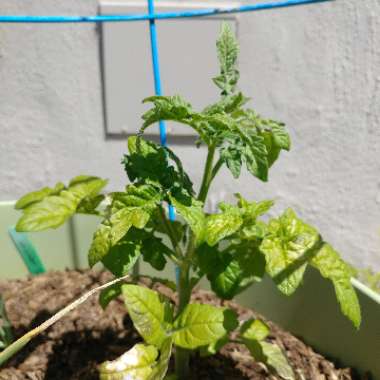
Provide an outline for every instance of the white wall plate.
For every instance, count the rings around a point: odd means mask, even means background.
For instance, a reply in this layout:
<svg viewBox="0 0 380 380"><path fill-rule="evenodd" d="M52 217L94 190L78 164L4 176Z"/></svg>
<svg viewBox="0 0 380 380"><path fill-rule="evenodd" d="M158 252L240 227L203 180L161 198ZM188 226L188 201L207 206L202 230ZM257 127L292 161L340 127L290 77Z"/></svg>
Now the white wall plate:
<svg viewBox="0 0 380 380"><path fill-rule="evenodd" d="M141 115L150 107L141 103L143 98L154 95L154 87L150 43L149 24L146 20L136 22L102 23L102 52L105 99L106 131L110 135L135 134L141 126ZM237 31L237 17L233 15L220 15L212 17L160 20L156 21L161 72L162 91L165 96L179 94L192 103L195 109L200 109L218 99L219 93L211 78L219 74L215 43L222 21L229 20ZM146 1L116 1L102 0L100 4L100 14L138 14L147 13ZM201 2L203 3L168 2L156 1L156 12L165 12L234 6L239 5L223 2L215 3ZM193 132L190 128L174 123L167 123L167 135L184 136L192 136ZM158 135L158 127L154 126L147 131L149 135Z"/></svg>

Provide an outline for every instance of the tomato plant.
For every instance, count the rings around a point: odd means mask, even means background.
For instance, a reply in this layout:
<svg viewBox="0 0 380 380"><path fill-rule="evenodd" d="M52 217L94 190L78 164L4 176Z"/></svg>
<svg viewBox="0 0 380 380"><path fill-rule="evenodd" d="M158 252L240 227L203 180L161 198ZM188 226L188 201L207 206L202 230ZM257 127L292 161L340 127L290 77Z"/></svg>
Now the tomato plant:
<svg viewBox="0 0 380 380"><path fill-rule="evenodd" d="M23 196L15 206L24 212L16 227L19 231L38 231L60 226L75 213L95 214L101 216L102 220L94 235L88 255L90 267L100 262L117 277L129 273L140 257L157 270L162 270L170 260L180 269L177 286L178 304L174 305L155 291L135 284L116 284L102 292L100 299L104 309L113 298L122 294L129 314L143 341L114 361L100 365L100 378L104 380L123 379L164 379L174 346L176 379L182 380L189 378L189 358L192 350L199 350L204 354L213 354L229 341L230 336L234 332L234 340L246 346L255 360L261 361L285 379L293 378L293 372L280 348L266 340L270 330L263 321L256 319L238 321L236 314L231 309L190 302L192 292L201 279L206 278L217 297L229 300L268 274L281 292L291 296L301 283L307 266L312 266L333 283L342 312L358 327L361 319L358 299L350 281L353 271L316 229L299 218L292 209L285 210L283 214L266 222L262 218L274 204L272 200L250 201L238 193L234 204L220 203L218 213L207 213L203 209L211 185L222 167L226 166L235 179L239 178L241 171L246 170L259 180L267 182L269 170L283 151L290 150L290 137L283 123L264 118L252 109L245 107L248 100L237 88L239 73L237 68L238 44L230 28L224 25L216 45L221 72L213 80L221 92L220 100L198 112L180 96L154 96L143 100L152 106L142 117L143 123L139 134L128 138L128 150L122 161L130 183L122 191L102 194L107 181L96 177L82 175L73 179L67 186L61 183L52 188L47 187ZM180 160L172 150L144 139L144 131L161 120L172 120L193 129L198 135L197 145L208 147L200 189L196 191ZM175 223L169 220L166 212L168 204L174 206L179 216Z"/></svg>

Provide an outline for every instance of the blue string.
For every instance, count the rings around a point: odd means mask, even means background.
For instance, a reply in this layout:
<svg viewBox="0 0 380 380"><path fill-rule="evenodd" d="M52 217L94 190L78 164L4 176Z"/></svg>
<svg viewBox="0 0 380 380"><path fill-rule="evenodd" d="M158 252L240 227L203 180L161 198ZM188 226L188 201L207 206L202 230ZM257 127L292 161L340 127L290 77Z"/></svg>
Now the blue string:
<svg viewBox="0 0 380 380"><path fill-rule="evenodd" d="M246 5L234 7L224 7L199 10L176 12L157 13L151 12L147 14L119 15L76 16L28 16L0 15L0 22L5 23L80 23L103 22L124 22L128 21L157 20L209 16L221 14L226 14L239 13L289 7L300 5L304 5L323 2L329 2L335 0L283 0L264 3L259 3L251 5Z"/></svg>

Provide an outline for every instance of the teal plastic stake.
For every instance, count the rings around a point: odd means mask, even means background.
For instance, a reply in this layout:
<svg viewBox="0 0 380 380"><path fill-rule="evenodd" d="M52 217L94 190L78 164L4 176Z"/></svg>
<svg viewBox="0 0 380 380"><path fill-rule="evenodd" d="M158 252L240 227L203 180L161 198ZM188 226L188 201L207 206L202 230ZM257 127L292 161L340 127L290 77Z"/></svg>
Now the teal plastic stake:
<svg viewBox="0 0 380 380"><path fill-rule="evenodd" d="M32 275L36 275L42 273L46 271L44 266L38 254L36 249L32 243L29 239L27 233L23 232L17 232L14 227L10 227L8 231L10 236L16 247L27 268Z"/></svg>

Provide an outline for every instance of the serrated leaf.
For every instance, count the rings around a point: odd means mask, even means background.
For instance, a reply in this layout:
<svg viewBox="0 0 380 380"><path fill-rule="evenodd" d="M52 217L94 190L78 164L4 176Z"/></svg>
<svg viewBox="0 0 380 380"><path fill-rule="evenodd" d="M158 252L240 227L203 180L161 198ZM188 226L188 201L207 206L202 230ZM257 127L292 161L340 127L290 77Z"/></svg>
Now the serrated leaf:
<svg viewBox="0 0 380 380"><path fill-rule="evenodd" d="M104 266L116 276L119 277L128 274L136 263L141 253L141 246L137 242L133 241L129 241L125 239L121 241L117 244L111 247L105 256L101 260Z"/></svg>
<svg viewBox="0 0 380 380"><path fill-rule="evenodd" d="M62 225L65 221L75 213L78 202L72 197L68 191L64 190L59 196L49 196L45 198L40 202L34 203L25 209L23 214L16 225L16 230L20 232L34 231L41 231L50 228L57 228Z"/></svg>
<svg viewBox="0 0 380 380"><path fill-rule="evenodd" d="M116 298L121 295L121 289L122 283L119 282L102 290L99 295L99 303L103 309L107 309L106 308L110 302Z"/></svg>
<svg viewBox="0 0 380 380"><path fill-rule="evenodd" d="M153 268L160 271L163 270L167 262L165 255L170 255L174 254L162 241L162 240L156 237L152 236L143 241L142 252L144 261L149 263Z"/></svg>
<svg viewBox="0 0 380 380"><path fill-rule="evenodd" d="M266 364L270 367L274 369L283 379L288 380L294 380L295 378L294 373L286 357L282 351L281 348L274 344L263 341L264 342L260 342L261 346L262 346L263 352L266 358Z"/></svg>
<svg viewBox="0 0 380 380"><path fill-rule="evenodd" d="M132 348L114 361L107 361L99 366L100 376L100 380L131 380L135 379L142 380L148 380L152 379L151 376L155 362L158 356L158 351L156 347L152 345L137 344Z"/></svg>
<svg viewBox="0 0 380 380"><path fill-rule="evenodd" d="M276 373L285 380L295 380L294 372L293 371L280 347L275 344L257 340L253 339L243 339L244 344L246 345L254 359L263 363L267 365L271 371Z"/></svg>
<svg viewBox="0 0 380 380"><path fill-rule="evenodd" d="M97 208L105 198L104 194L100 194L92 197L85 197L79 204L76 211L78 213L87 214L91 214L96 215L100 213L96 210Z"/></svg>
<svg viewBox="0 0 380 380"><path fill-rule="evenodd" d="M263 181L268 181L268 160L267 156L268 154L264 140L261 136L257 135L252 135L250 139L250 143L246 145L243 156L248 170L250 172L255 176Z"/></svg>
<svg viewBox="0 0 380 380"><path fill-rule="evenodd" d="M240 336L245 339L252 340L256 340L260 341L265 339L269 334L270 331L268 326L262 321L261 320L252 318L247 321L241 326L240 331Z"/></svg>
<svg viewBox="0 0 380 380"><path fill-rule="evenodd" d="M221 240L228 236L233 234L239 229L243 222L241 215L237 212L231 210L223 213L211 215L207 217L206 222L205 241L211 246L215 245Z"/></svg>
<svg viewBox="0 0 380 380"><path fill-rule="evenodd" d="M352 272L350 267L341 259L339 254L328 244L324 244L322 248L318 252L311 260L311 264L318 269L322 276L332 281L334 286L336 295L340 305L343 314L349 318L352 321L356 328L359 328L361 321L361 314L359 302L355 291L351 283Z"/></svg>
<svg viewBox="0 0 380 380"><path fill-rule="evenodd" d="M168 315L169 310L167 304L161 300L157 292L137 285L122 285L122 291L127 309L135 328L148 344L153 344L160 347L169 335L168 331L171 315Z"/></svg>
<svg viewBox="0 0 380 380"><path fill-rule="evenodd" d="M102 260L107 254L111 248L111 227L107 225L101 224L95 232L93 238L88 254L88 259L90 267L94 266L98 262Z"/></svg>
<svg viewBox="0 0 380 380"><path fill-rule="evenodd" d="M175 207L177 211L183 218L189 226L193 232L198 242L198 244L204 240L206 218L205 214L203 210L203 206L202 202L198 201L193 198L189 198L186 202L178 200L174 197L170 197L171 203Z"/></svg>
<svg viewBox="0 0 380 380"><path fill-rule="evenodd" d="M243 245L235 248L229 252L225 252L218 257L220 261L211 269L207 276L210 282L212 290L222 299L231 299L244 290L254 282L262 281L261 280L265 272L265 260L263 256L256 248ZM223 270L218 270L223 264L224 266Z"/></svg>
<svg viewBox="0 0 380 380"><path fill-rule="evenodd" d="M174 322L174 331L173 333L174 343L178 346L189 349L193 349L210 344L220 339L237 326L237 319L235 313L228 309L202 304L189 304L177 318Z"/></svg>
<svg viewBox="0 0 380 380"><path fill-rule="evenodd" d="M206 346L202 347L200 347L200 355L201 357L205 357L216 354L221 348L229 342L229 338L228 335L225 335L225 336L214 342Z"/></svg>
<svg viewBox="0 0 380 380"><path fill-rule="evenodd" d="M150 214L141 207L126 207L111 215L110 219L111 227L110 235L111 241L111 245L115 245L129 230L133 226L140 229L144 228L150 218Z"/></svg>
<svg viewBox="0 0 380 380"><path fill-rule="evenodd" d="M180 96L176 95L174 96L157 96L149 97L143 100L143 104L144 103L150 102L154 104L154 108L151 109L145 113L142 117L144 121L143 129L147 128L148 126L157 122L161 120L169 120L183 122L185 121L185 119L192 115L193 111L191 105L185 100Z"/></svg>
<svg viewBox="0 0 380 380"><path fill-rule="evenodd" d="M45 187L37 191L34 191L25 195L18 200L15 205L15 209L23 209L27 207L28 207L34 203L41 201L46 197L50 195L57 195L66 187L60 182L56 184L55 188L53 188Z"/></svg>
<svg viewBox="0 0 380 380"><path fill-rule="evenodd" d="M58 183L54 189L40 191L28 194L18 201L18 208L24 208L23 213L16 226L16 231L41 231L50 228L57 228L76 212L78 207L85 198L96 196L101 189L106 185L107 181L96 177L84 176L80 176L75 178L71 181L68 189L64 191L62 183ZM50 191L50 196L46 194Z"/></svg>
<svg viewBox="0 0 380 380"><path fill-rule="evenodd" d="M180 160L170 149L149 141L147 141L138 136L133 136L128 139L128 144L129 154L124 156L123 163L129 179L133 182L136 181L139 185L143 184L151 185L166 192L184 191L188 194L193 194L192 184L188 176L184 171Z"/></svg>
<svg viewBox="0 0 380 380"><path fill-rule="evenodd" d="M172 343L172 338L167 338L162 344L160 351L160 355L159 359L152 372L149 376L148 380L160 380L164 379L168 369L171 354L173 341Z"/></svg>
<svg viewBox="0 0 380 380"><path fill-rule="evenodd" d="M312 227L298 219L293 210L287 209L279 219L273 219L269 222L268 229L268 234L261 243L260 250L264 253L266 260L266 269L268 273L274 280L279 289L286 295L292 294L301 283L306 267L308 261L306 256L307 252L313 248L320 238L318 232Z"/></svg>
<svg viewBox="0 0 380 380"><path fill-rule="evenodd" d="M73 194L81 200L87 197L92 197L97 195L106 185L108 181L94 176L81 175L72 179L69 184L69 192Z"/></svg>
<svg viewBox="0 0 380 380"><path fill-rule="evenodd" d="M231 28L227 23L223 23L221 32L216 44L217 44L217 48L218 56L220 67L220 75L213 79L214 83L222 90L222 94L225 95L231 94L235 89L235 87L239 78L239 73L236 67L238 52L238 44L235 36Z"/></svg>

